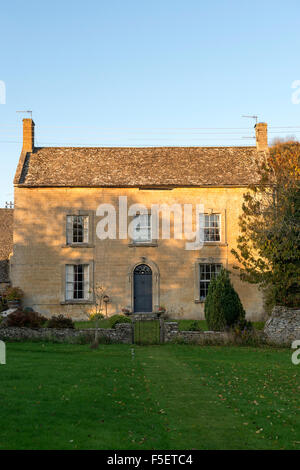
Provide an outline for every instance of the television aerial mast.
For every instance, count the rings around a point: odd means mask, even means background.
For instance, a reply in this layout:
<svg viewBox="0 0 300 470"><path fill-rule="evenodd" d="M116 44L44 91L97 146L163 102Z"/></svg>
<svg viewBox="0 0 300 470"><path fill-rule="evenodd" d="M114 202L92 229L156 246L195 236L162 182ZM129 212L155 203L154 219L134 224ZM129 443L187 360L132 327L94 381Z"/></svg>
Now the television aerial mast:
<svg viewBox="0 0 300 470"><path fill-rule="evenodd" d="M255 119L256 125L258 122L258 116L256 115L242 115L243 118L248 118Z"/></svg>
<svg viewBox="0 0 300 470"><path fill-rule="evenodd" d="M30 110L19 110L15 112L20 113L26 113L30 114L30 118L32 119L32 111Z"/></svg>

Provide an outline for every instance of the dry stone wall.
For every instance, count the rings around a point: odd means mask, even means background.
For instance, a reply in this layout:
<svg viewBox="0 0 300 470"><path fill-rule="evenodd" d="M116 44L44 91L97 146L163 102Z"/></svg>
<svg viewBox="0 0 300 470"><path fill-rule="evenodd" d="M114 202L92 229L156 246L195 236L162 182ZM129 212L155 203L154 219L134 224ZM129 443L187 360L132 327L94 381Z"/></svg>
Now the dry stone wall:
<svg viewBox="0 0 300 470"><path fill-rule="evenodd" d="M179 331L178 322L165 322L164 327L164 342L181 342L195 344L225 344L230 341L231 338L230 333L226 332L206 331Z"/></svg>
<svg viewBox="0 0 300 470"><path fill-rule="evenodd" d="M93 341L95 334L95 329L81 329L83 330L69 329L37 328L37 329L22 327L24 328L14 327L0 327L0 340L7 341L46 341L78 343L88 343ZM133 341L133 334L132 325L127 323L128 324L117 324L115 329L98 329L98 335L99 341L131 344Z"/></svg>
<svg viewBox="0 0 300 470"><path fill-rule="evenodd" d="M279 344L288 344L290 345L292 341L299 339L300 341L300 309L291 309L281 306L277 306L273 309L271 317L267 321L265 325L264 330L265 335L269 341Z"/></svg>

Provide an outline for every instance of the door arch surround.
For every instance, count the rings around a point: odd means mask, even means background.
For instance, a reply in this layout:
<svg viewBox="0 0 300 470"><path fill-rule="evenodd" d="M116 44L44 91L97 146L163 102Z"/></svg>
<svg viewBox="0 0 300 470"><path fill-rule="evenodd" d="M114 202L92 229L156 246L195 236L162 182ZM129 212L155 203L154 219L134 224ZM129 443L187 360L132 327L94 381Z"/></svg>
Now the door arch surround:
<svg viewBox="0 0 300 470"><path fill-rule="evenodd" d="M160 305L160 274L159 269L156 263L150 259L143 256L138 258L129 266L127 274L126 287L126 305L132 313L134 310L134 271L137 266L142 264L147 265L151 268L152 272L152 311L157 311Z"/></svg>

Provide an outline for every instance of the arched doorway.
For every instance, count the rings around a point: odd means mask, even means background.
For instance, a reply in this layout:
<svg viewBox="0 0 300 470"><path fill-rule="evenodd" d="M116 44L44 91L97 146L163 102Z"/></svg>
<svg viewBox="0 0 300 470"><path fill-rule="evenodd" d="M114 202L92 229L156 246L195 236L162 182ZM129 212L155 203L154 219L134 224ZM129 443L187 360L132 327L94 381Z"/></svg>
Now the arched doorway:
<svg viewBox="0 0 300 470"><path fill-rule="evenodd" d="M140 264L135 267L134 272L134 312L152 312L152 270L148 265L144 264Z"/></svg>

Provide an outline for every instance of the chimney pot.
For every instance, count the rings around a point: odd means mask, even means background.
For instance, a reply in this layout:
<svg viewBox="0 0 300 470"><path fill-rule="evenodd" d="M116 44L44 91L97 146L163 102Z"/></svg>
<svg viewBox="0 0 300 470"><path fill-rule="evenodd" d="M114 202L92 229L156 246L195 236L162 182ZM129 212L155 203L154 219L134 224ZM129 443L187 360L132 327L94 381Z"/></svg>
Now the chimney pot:
<svg viewBox="0 0 300 470"><path fill-rule="evenodd" d="M260 122L262 123L258 123L255 125L256 139L256 145L257 151L267 151L268 149L268 142L267 127L267 123L266 123Z"/></svg>
<svg viewBox="0 0 300 470"><path fill-rule="evenodd" d="M32 119L26 118L24 119L23 120L23 146L22 150L25 152L33 152L34 146L34 129L35 125Z"/></svg>

